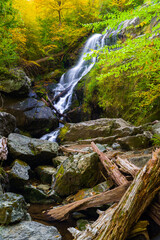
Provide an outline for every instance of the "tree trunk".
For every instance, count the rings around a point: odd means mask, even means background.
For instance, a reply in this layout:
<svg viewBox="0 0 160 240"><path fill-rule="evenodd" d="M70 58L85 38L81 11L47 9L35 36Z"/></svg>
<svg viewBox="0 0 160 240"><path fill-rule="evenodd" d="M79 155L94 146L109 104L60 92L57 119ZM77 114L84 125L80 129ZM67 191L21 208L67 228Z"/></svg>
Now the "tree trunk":
<svg viewBox="0 0 160 240"><path fill-rule="evenodd" d="M101 206L105 204L116 202L119 202L122 197L126 191L130 183L125 184L127 185L123 185L116 188L112 190L96 195L92 197L88 197L88 198L77 201L63 206L57 207L53 209L46 212L48 219L57 220L62 220L60 221L67 219L69 216L69 214L75 211L85 210L85 209L93 207Z"/></svg>
<svg viewBox="0 0 160 240"><path fill-rule="evenodd" d="M117 185L121 185L129 183L128 182L128 181L124 175L120 172L116 164L113 164L109 158L103 153L100 151L94 142L92 142L91 145L94 151L98 154L100 159L108 174L115 182Z"/></svg>
<svg viewBox="0 0 160 240"><path fill-rule="evenodd" d="M151 160L141 169L124 195L119 203L116 207L112 208L110 215L108 215L108 211L106 211L103 217L103 222L101 216L90 226L90 229L88 229L75 235L75 239L80 240L87 240L91 239L100 240L125 240L132 227L136 224L140 217L147 207L152 201L156 194L160 188L160 149L157 149L153 154ZM69 230L73 233L72 228Z"/></svg>
<svg viewBox="0 0 160 240"><path fill-rule="evenodd" d="M7 138L3 137L0 139L0 161L8 160L7 159L8 152L7 143Z"/></svg>

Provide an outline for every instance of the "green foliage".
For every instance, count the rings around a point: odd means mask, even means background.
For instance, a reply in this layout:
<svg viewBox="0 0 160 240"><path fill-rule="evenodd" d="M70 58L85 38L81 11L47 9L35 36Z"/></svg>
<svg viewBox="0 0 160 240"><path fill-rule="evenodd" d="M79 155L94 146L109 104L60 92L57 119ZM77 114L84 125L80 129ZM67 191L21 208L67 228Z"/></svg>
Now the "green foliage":
<svg viewBox="0 0 160 240"><path fill-rule="evenodd" d="M155 25L152 29L151 19L156 16L158 20L160 9L160 3L143 8L139 8L130 13L129 19L140 15L141 21L135 30L138 34L144 34L137 38L133 38L132 35L128 34L128 38L125 42L121 41L108 49L108 47L104 47L104 49L99 51L98 56L99 60L95 67L89 75L89 81L86 87L86 95L85 102L88 107L98 104L103 110L106 115L110 117L124 117L125 119L138 124L138 123L145 122L152 119L153 113L157 113L159 111L160 103L160 77L159 73L160 65L159 59L160 55L159 51L160 45L160 40L156 35L158 34L159 24ZM121 14L117 20L111 25L115 27L115 23L120 23L122 19L126 19L126 12ZM117 52L110 49L115 48L121 47Z"/></svg>
<svg viewBox="0 0 160 240"><path fill-rule="evenodd" d="M15 62L18 58L18 56L15 51L16 47L12 39L12 36L9 30L15 28L17 23L16 17L16 13L12 6L12 1L10 0L4 0L6 1L0 0L0 65L7 66L9 66Z"/></svg>
<svg viewBox="0 0 160 240"><path fill-rule="evenodd" d="M152 139L153 143L153 145L158 146L159 148L160 144L160 136L158 134L154 134Z"/></svg>

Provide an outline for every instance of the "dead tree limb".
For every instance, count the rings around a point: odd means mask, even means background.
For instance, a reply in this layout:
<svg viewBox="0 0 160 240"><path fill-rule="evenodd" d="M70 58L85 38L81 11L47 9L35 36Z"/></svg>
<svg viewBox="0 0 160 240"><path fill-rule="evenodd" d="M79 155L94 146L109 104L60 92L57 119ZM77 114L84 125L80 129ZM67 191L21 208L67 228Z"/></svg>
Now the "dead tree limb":
<svg viewBox="0 0 160 240"><path fill-rule="evenodd" d="M127 237L130 230L137 222L142 214L146 209L153 199L160 188L160 149L157 149L153 154L151 160L141 169L124 195L117 206L113 210L109 217L107 211L104 215L104 219L107 218L106 222L102 222L100 218L95 222L91 225L89 230L86 230L77 234L76 235L75 239L80 240L87 240L91 239L100 240L123 240ZM69 231L72 232L72 229Z"/></svg>
<svg viewBox="0 0 160 240"><path fill-rule="evenodd" d="M110 203L119 202L122 196L123 196L130 184L131 183L127 183L127 184L120 186L112 190L107 191L97 195L71 203L63 206L57 207L51 210L48 210L45 214L47 215L48 219L54 220L58 220L62 221L68 218L70 213L77 211L84 210L88 208L100 206Z"/></svg>
<svg viewBox="0 0 160 240"><path fill-rule="evenodd" d="M8 151L7 144L7 138L3 137L0 139L0 161L4 161L7 160Z"/></svg>
<svg viewBox="0 0 160 240"><path fill-rule="evenodd" d="M115 159L116 164L120 167L120 170L126 173L127 173L131 174L133 178L134 178L137 173L140 169L141 168L139 168L130 162L126 159L123 159L119 157L117 157L116 161Z"/></svg>
<svg viewBox="0 0 160 240"><path fill-rule="evenodd" d="M60 150L64 151L62 152L73 153L78 153L87 154L90 152L86 151L79 150L66 148L62 146L61 145Z"/></svg>
<svg viewBox="0 0 160 240"><path fill-rule="evenodd" d="M121 185L129 183L128 182L128 181L124 175L120 172L116 164L113 164L109 158L103 153L100 151L94 142L92 142L91 145L93 150L98 154L101 161L101 162L105 168L109 176L114 180L117 185Z"/></svg>

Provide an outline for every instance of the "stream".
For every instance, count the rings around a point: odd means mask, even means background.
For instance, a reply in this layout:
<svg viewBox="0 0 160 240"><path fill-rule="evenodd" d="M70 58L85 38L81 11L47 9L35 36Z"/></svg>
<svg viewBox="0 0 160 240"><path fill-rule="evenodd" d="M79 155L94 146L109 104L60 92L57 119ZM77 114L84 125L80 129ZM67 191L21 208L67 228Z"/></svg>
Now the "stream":
<svg viewBox="0 0 160 240"><path fill-rule="evenodd" d="M91 57L89 61L85 59L88 55L92 55L95 49L96 50L102 49L105 45L110 46L115 44L117 40L122 24L122 23L118 26L117 30L107 30L105 34L95 34L90 37L86 42L83 49L78 61L77 60L77 64L71 68L65 73L61 76L60 80L56 87L53 90L54 94L53 98L64 92L61 97L58 98L56 102L54 102L54 107L62 114L67 110L68 110L72 103L72 97L74 89L77 84L86 74L90 72L90 71L96 63L97 59L96 57ZM46 140L53 142L55 142L59 133L59 129L64 125L60 124L58 129L48 134L44 135L41 139Z"/></svg>

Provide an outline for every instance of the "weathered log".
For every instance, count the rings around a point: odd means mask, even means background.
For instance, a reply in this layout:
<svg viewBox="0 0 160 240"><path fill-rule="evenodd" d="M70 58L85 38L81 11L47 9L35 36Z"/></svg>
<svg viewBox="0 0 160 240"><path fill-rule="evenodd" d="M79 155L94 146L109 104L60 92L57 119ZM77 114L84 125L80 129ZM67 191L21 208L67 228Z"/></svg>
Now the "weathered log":
<svg viewBox="0 0 160 240"><path fill-rule="evenodd" d="M91 239L100 240L124 240L128 235L131 229L137 222L142 214L146 209L153 199L160 188L160 148L153 153L152 157L146 165L141 169L124 195L117 206L113 210L108 218L108 212L105 212L104 217L105 222L102 222L101 216L97 221L92 224L89 229L86 230L75 235L75 239L80 240L87 240ZM73 233L72 229L69 230Z"/></svg>
<svg viewBox="0 0 160 240"><path fill-rule="evenodd" d="M92 142L91 145L93 150L98 154L100 159L108 174L115 182L117 185L121 185L129 183L128 182L128 181L124 175L120 172L116 164L112 163L110 159L103 153L100 151L94 142Z"/></svg>
<svg viewBox="0 0 160 240"><path fill-rule="evenodd" d="M68 218L70 213L77 211L84 210L88 208L100 206L110 203L119 202L122 197L127 189L129 187L130 183L127 183L127 184L120 186L112 190L107 191L97 195L71 203L63 206L57 207L53 209L49 210L45 213L48 217L49 219L54 220L58 220L62 221Z"/></svg>
<svg viewBox="0 0 160 240"><path fill-rule="evenodd" d="M3 137L0 139L0 160L3 161L7 160L8 151L7 144L7 138Z"/></svg>
<svg viewBox="0 0 160 240"><path fill-rule="evenodd" d="M120 167L120 170L126 173L127 173L131 174L133 178L134 178L137 173L140 169L141 168L139 168L130 162L126 159L123 159L119 157L117 157L116 161L115 159L116 164Z"/></svg>
<svg viewBox="0 0 160 240"><path fill-rule="evenodd" d="M63 146L61 146L60 149L61 150L64 152L71 153L78 153L87 154L90 152L86 151L79 150L66 148Z"/></svg>

